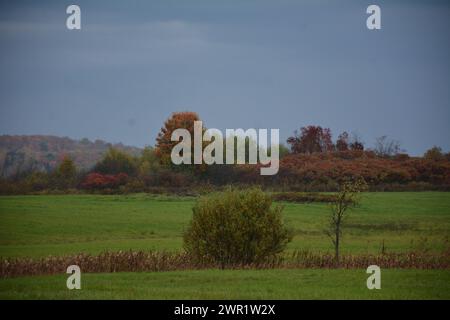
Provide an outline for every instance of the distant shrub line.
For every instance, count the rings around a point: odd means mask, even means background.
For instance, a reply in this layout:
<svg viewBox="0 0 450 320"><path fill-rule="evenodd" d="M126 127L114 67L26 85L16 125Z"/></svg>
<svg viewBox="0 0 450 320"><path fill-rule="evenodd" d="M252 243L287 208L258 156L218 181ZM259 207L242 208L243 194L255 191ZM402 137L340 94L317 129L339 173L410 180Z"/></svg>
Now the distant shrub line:
<svg viewBox="0 0 450 320"><path fill-rule="evenodd" d="M105 252L98 255L82 254L57 257L51 256L39 259L23 258L17 258L1 259L0 264L0 278L40 275L65 274L67 266L74 264L80 266L82 272L89 273L136 272L153 272L183 270L192 270L216 268L222 267L217 263L203 261L202 263L183 252L129 251L120 251L116 252ZM364 269L373 264L384 268L419 269L450 269L450 250L439 253L434 253L415 251L400 253L342 255L339 267L347 269ZM313 253L309 251L295 251L264 263L244 264L237 264L228 266L229 269L260 269L283 268L336 268L334 254L324 253Z"/></svg>
<svg viewBox="0 0 450 320"><path fill-rule="evenodd" d="M272 199L275 201L282 201L298 203L308 203L313 202L328 203L332 202L336 200L336 195L332 194L311 193L293 192L277 192L272 194Z"/></svg>
<svg viewBox="0 0 450 320"><path fill-rule="evenodd" d="M26 183L18 182L5 182L0 179L0 195L52 195L75 194L125 195L139 193L145 193L159 195L186 196L198 196L215 191L220 191L225 189L230 185L220 185L216 186L209 184L193 184L185 186L146 186L126 184L115 187L89 188L70 188L66 189L52 188L44 188L40 189L30 188ZM261 186L265 191L273 193L275 201L282 201L302 203L315 202L328 202L332 198L318 196L320 197L311 196L313 193L322 192L337 192L337 184L330 184L312 183L310 184L299 184L276 186ZM435 185L428 183L418 182L411 182L404 184L394 183L374 185L369 185L368 191L373 192L412 192L433 191L450 192L450 185ZM241 188L247 188L261 185L255 184L246 184L232 183L233 186Z"/></svg>
<svg viewBox="0 0 450 320"><path fill-rule="evenodd" d="M7 177L0 178L0 194L6 195L21 194L75 192L113 194L125 194L141 192L156 193L194 193L201 194L202 190L211 190L230 185L246 186L257 185L266 190L278 192L282 191L295 192L336 192L341 181L350 178L363 178L367 183L370 191L450 191L450 159L446 157L411 157L404 155L385 157L379 156L372 151L353 150L330 152L320 152L308 154L294 153L284 155L280 160L280 168L278 174L273 176L260 176L260 165L244 165L177 166L161 163L154 148L145 148L140 157L132 157L119 151L112 149L90 171L84 172L78 171L71 159L65 157L55 170L48 172L33 171L20 173Z"/></svg>

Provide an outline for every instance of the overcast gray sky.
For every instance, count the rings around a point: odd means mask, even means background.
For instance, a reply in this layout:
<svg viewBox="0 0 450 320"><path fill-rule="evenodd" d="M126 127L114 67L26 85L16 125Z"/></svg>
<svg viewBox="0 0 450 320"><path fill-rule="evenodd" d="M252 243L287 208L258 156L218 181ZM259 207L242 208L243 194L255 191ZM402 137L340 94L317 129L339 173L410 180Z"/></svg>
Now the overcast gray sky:
<svg viewBox="0 0 450 320"><path fill-rule="evenodd" d="M401 141L403 147L412 154L421 154L432 145L440 145L445 151L450 151L450 60L450 2L446 1L190 1L19 1L0 1L0 134L46 134L120 142L137 146L152 145L163 122L173 111L196 110L209 128L279 128L283 141L298 127L314 124L331 128L335 138L343 130L358 133L370 148L377 136L386 135ZM379 4L382 14L382 30L372 32L366 28L366 9L369 4ZM72 3L81 6L82 30L70 31L66 29L66 7Z"/></svg>

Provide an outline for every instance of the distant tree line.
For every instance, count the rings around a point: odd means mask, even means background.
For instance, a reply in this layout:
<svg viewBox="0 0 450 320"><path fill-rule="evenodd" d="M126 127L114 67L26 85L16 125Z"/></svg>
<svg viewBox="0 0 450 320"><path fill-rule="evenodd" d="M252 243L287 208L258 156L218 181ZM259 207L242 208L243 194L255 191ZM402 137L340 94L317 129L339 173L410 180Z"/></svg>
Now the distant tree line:
<svg viewBox="0 0 450 320"><path fill-rule="evenodd" d="M280 144L280 165L279 174L272 176L260 176L259 165L173 165L170 160L170 153L176 142L170 140L171 133L178 128L184 128L193 133L193 122L200 119L196 113L190 112L173 113L164 124L157 137L155 147L145 147L138 157L112 147L106 152L101 160L90 170L79 170L72 159L68 156L63 157L55 169L50 172L32 170L0 179L0 194L14 194L44 192L91 192L114 193L149 192L159 193L164 192L199 193L227 185L258 185L264 188L281 191L336 191L342 180L350 178L363 178L368 184L370 190L450 190L450 153L445 153L438 147L432 147L421 157L411 157L402 150L399 142L384 136L377 139L373 149L367 149L359 136L342 132L333 143L331 129L318 126L302 127L286 140L289 148ZM253 141L246 139L245 143L247 150Z"/></svg>

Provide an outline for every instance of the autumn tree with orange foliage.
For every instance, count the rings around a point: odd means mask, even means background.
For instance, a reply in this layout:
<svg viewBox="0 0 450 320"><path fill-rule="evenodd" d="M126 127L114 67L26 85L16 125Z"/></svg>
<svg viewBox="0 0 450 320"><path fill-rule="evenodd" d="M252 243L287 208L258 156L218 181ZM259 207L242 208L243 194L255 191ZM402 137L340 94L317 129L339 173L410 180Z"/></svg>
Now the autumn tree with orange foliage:
<svg viewBox="0 0 450 320"><path fill-rule="evenodd" d="M191 135L191 163L194 164L194 121L201 121L201 120L197 113L187 111L183 112L174 112L169 119L166 120L156 139L155 155L159 158L162 165L172 165L171 157L171 153L174 146L181 142L179 141L171 141L172 132L177 129L187 129ZM202 175L206 173L208 166L204 163L197 165L188 165L176 166L182 169L187 169L197 175ZM202 149L208 143L202 140ZM202 131L202 136L206 129L203 126Z"/></svg>
<svg viewBox="0 0 450 320"><path fill-rule="evenodd" d="M192 137L194 136L194 121L200 121L198 114L194 112L174 112L169 119L166 120L157 137L156 140L157 141L155 151L157 156L160 160L162 164L166 164L167 165L171 163L171 152L174 146L180 142L176 141L171 141L171 136L173 131L177 129L185 129L189 131ZM191 139L191 147L193 151L193 139Z"/></svg>

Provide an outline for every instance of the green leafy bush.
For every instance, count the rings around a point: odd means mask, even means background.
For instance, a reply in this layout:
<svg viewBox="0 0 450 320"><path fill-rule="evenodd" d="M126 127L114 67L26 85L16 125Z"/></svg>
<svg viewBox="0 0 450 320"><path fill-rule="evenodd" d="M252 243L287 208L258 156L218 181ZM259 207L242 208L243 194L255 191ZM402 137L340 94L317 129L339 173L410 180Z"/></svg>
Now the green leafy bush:
<svg viewBox="0 0 450 320"><path fill-rule="evenodd" d="M200 199L193 209L193 219L184 234L184 248L195 259L202 261L212 261L219 264L223 268L227 266L266 263L278 257L292 237L290 231L284 227L281 214L282 206L272 206L272 198L259 189L240 190L230 189L222 193L217 193Z"/></svg>

